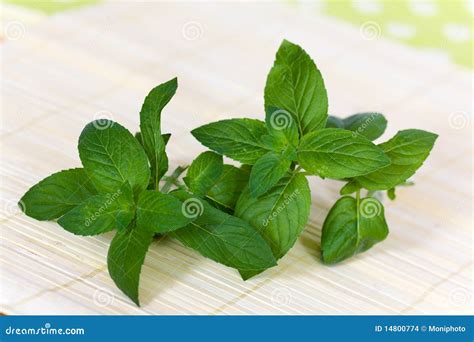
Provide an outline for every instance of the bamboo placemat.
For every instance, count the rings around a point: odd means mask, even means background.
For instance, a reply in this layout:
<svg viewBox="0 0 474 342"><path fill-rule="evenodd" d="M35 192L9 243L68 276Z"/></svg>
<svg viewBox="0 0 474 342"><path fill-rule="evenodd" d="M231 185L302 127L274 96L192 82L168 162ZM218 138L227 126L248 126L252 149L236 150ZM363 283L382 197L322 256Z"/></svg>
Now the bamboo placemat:
<svg viewBox="0 0 474 342"><path fill-rule="evenodd" d="M24 31L22 38L2 44L1 190L2 194L1 309L8 314L472 314L472 73L444 60L380 38L369 39L359 29L301 8L281 4L148 3L104 3L55 15ZM138 130L138 113L144 97L152 87L175 76L179 78L178 93L163 113L164 132L173 133L168 149L171 167L188 163L204 148L188 133L191 129L210 121L233 117L263 118L263 87L277 48L283 37L302 45L315 60L324 76L329 95L330 113L343 116L366 110L381 111L390 122L384 140L401 129L414 127L434 131L440 135L432 155L414 179L416 187L399 189L396 202L386 201L386 214L391 233L385 242L341 265L326 268L319 260L321 225L341 186L338 182L310 180L313 201L310 222L292 250L276 267L247 282L242 281L236 271L213 262L169 239L154 242L146 259L141 278L141 307L137 308L116 288L106 272L106 253L112 234L90 237L78 237L64 231L55 223L39 222L22 215L16 207L16 202L29 187L55 171L78 166L77 139L84 125L97 117L106 117L120 122L132 131Z"/></svg>

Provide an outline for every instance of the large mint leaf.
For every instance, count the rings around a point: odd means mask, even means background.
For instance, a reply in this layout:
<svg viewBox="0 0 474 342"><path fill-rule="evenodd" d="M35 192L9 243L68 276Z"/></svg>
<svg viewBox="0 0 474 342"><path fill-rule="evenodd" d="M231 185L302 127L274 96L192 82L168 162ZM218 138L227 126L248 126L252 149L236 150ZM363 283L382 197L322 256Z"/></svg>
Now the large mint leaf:
<svg viewBox="0 0 474 342"><path fill-rule="evenodd" d="M186 215L182 202L173 196L152 190L145 190L139 196L137 206L137 218L136 225L141 228L143 228L156 233L162 233L171 231L185 226L191 222L193 218L192 215Z"/></svg>
<svg viewBox="0 0 474 342"><path fill-rule="evenodd" d="M258 120L245 119L232 119L219 121L205 125L195 129L191 132L196 139L209 148L217 153L222 154L228 157L246 164L253 164L263 155L269 150L261 139L267 133L266 128L264 123Z"/></svg>
<svg viewBox="0 0 474 342"><path fill-rule="evenodd" d="M277 183L288 171L292 162L281 154L274 152L269 152L261 157L254 165L250 174L249 187L251 193L253 197L257 197L265 193Z"/></svg>
<svg viewBox="0 0 474 342"><path fill-rule="evenodd" d="M195 195L202 196L206 194L220 176L223 170L223 159L221 155L208 151L200 154L192 163L187 172L187 174L184 180L186 184Z"/></svg>
<svg viewBox="0 0 474 342"><path fill-rule="evenodd" d="M237 203L235 211L235 215L248 222L262 235L269 244L276 259L283 257L294 244L307 223L309 216L311 200L309 185L306 179L302 174L297 173L285 176L271 189L266 193L258 198L252 196L248 186L242 193Z"/></svg>
<svg viewBox="0 0 474 342"><path fill-rule="evenodd" d="M190 195L183 191L176 191L171 193L185 203L187 212L196 217L195 221L183 228L169 233L170 236L177 239L186 246L195 250L204 256L227 266L235 268L239 270L250 272L257 270L262 271L277 264L270 248L263 238L246 222L238 218L225 213L215 208L205 201Z"/></svg>
<svg viewBox="0 0 474 342"><path fill-rule="evenodd" d="M385 154L381 148L375 145L364 137L343 129L329 128L313 132L303 137L298 150L298 163L309 172L324 177L339 179L358 176L372 172L390 164L390 160Z"/></svg>
<svg viewBox="0 0 474 342"><path fill-rule="evenodd" d="M97 193L97 192L83 168L77 168L61 171L51 175L38 183L29 189L20 200L19 204L22 210L29 216L38 220L52 220L60 217L73 208Z"/></svg>
<svg viewBox="0 0 474 342"><path fill-rule="evenodd" d="M300 135L303 135L314 130L324 128L327 119L328 101L327 95L323 79L320 72L311 58L302 48L288 41L284 40L278 50L274 64L267 78L265 89L265 107L276 107L288 111L296 120Z"/></svg>
<svg viewBox="0 0 474 342"><path fill-rule="evenodd" d="M67 213L58 220L58 224L68 231L77 235L97 235L114 229L123 230L130 224L135 215L134 203L132 190L128 182L123 184L121 188L112 193L102 194L90 197Z"/></svg>
<svg viewBox="0 0 474 342"><path fill-rule="evenodd" d="M337 201L331 209L323 225L321 246L323 262L327 264L337 263L350 257L357 253L365 251L371 247L376 243L385 239L388 234L388 228L385 219L383 206L377 199L369 197L364 198L359 202L353 197L344 196Z"/></svg>
<svg viewBox="0 0 474 342"><path fill-rule="evenodd" d="M386 142L379 145L380 147L391 160L391 164L374 172L361 176L356 178L356 181L363 187L370 190L387 190L395 186L403 183L410 178L423 163L430 153L437 138L437 134L415 129L411 129L398 132L393 138Z"/></svg>
<svg viewBox="0 0 474 342"><path fill-rule="evenodd" d="M373 112L368 112L366 113L360 113L352 115L343 119L333 116L329 116L326 124L326 128L341 128L352 131L364 136L368 139L372 141L378 138L383 134L385 130L387 125L387 121L383 115L379 113Z"/></svg>
<svg viewBox="0 0 474 342"><path fill-rule="evenodd" d="M168 168L168 161L165 149L166 143L161 133L161 113L163 109L169 102L176 92L177 86L177 78L159 85L151 90L145 99L140 112L140 125L141 137L145 150L150 162L152 181L155 189L158 189L160 179L166 172Z"/></svg>
<svg viewBox="0 0 474 342"><path fill-rule="evenodd" d="M125 181L128 181L135 193L139 193L148 186L150 171L146 155L139 143L128 130L116 122L110 121L98 123L95 121L86 125L81 134L79 140L79 155L85 170L95 187L101 192L108 193L113 192L120 188Z"/></svg>
<svg viewBox="0 0 474 342"><path fill-rule="evenodd" d="M109 274L117 286L139 306L139 280L142 266L144 262L147 251L152 241L154 233L146 229L141 229L132 222L126 229L117 232L110 245L107 258Z"/></svg>
<svg viewBox="0 0 474 342"><path fill-rule="evenodd" d="M206 198L210 200L226 211L234 212L233 211L242 191L248 183L249 177L249 172L231 165L224 165L222 173L218 179L216 179L213 185L206 194Z"/></svg>

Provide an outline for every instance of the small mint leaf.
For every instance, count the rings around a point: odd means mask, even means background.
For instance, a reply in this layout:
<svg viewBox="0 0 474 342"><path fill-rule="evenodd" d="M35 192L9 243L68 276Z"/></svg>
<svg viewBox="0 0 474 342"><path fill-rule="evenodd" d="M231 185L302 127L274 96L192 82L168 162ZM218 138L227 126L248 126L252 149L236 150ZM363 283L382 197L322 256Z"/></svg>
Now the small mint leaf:
<svg viewBox="0 0 474 342"><path fill-rule="evenodd" d="M358 202L354 197L344 196L336 202L329 212L323 224L321 243L322 258L325 264L332 264L340 262L358 253L364 252L370 248L375 244L385 239L388 234L388 227L384 215L384 206L376 199L371 197L363 198Z"/></svg>
<svg viewBox="0 0 474 342"><path fill-rule="evenodd" d="M135 304L139 306L139 282L141 270L147 252L153 238L154 233L146 229L136 227L133 222L125 229L117 232L110 245L107 259L109 274L115 283Z"/></svg>
<svg viewBox="0 0 474 342"><path fill-rule="evenodd" d="M301 47L286 40L284 40L279 47L274 64L268 75L264 92L265 108L274 107L282 109L290 113L296 121L299 132L301 136L314 130L324 128L326 123L328 106L328 99L323 79L320 72L311 58Z"/></svg>
<svg viewBox="0 0 474 342"><path fill-rule="evenodd" d="M76 168L62 171L55 173L44 179L29 189L20 200L20 207L27 215L38 220L52 220L60 217L90 197L98 193L85 172L83 168Z"/></svg>
<svg viewBox="0 0 474 342"><path fill-rule="evenodd" d="M133 195L130 185L126 181L119 189L112 193L102 194L93 196L85 200L85 201L68 212L58 220L58 224L71 233L78 235L97 235L115 229L122 230L126 228L134 218L135 214Z"/></svg>
<svg viewBox="0 0 474 342"><path fill-rule="evenodd" d="M102 193L112 193L121 187L124 182L128 181L136 195L147 187L149 182L150 172L146 155L143 149L131 133L125 128L114 121L100 122L95 121L86 125L80 136L78 148L81 161L87 174L98 191Z"/></svg>
<svg viewBox="0 0 474 342"><path fill-rule="evenodd" d="M356 178L357 182L363 187L369 190L387 190L397 185L402 184L414 174L422 165L430 153L437 138L437 134L415 129L399 131L392 139L379 145L379 146L391 160L391 164L376 171L360 176Z"/></svg>
<svg viewBox="0 0 474 342"><path fill-rule="evenodd" d="M364 137L346 130L334 128L318 130L310 133L303 138L298 149L298 161L305 170L311 173L324 177L338 179L349 178L366 174L377 170L390 164L390 160L381 148L375 145Z"/></svg>
<svg viewBox="0 0 474 342"><path fill-rule="evenodd" d="M159 85L151 90L145 99L140 112L140 128L142 141L151 166L151 178L155 189L159 188L159 181L168 169L168 159L165 150L166 143L164 137L161 133L161 113L163 109L173 97L177 89L177 77L171 80Z"/></svg>
<svg viewBox="0 0 474 342"><path fill-rule="evenodd" d="M251 119L231 119L214 122L195 129L191 132L195 138L201 142L205 146L218 153L245 164L253 164L263 155L269 150L268 146L262 141L262 137L267 133L265 125L262 121Z"/></svg>

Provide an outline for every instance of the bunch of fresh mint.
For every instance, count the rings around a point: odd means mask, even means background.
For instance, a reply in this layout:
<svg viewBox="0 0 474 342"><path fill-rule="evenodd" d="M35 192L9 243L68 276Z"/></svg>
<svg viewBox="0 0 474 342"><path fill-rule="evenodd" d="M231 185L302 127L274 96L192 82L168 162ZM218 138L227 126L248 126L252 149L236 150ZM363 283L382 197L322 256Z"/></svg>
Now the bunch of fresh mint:
<svg viewBox="0 0 474 342"><path fill-rule="evenodd" d="M382 135L386 127L386 119L379 113L361 113L342 119L328 115L328 100L322 76L314 63L302 48L284 40L278 51L265 88L265 122L252 119L234 119L218 121L195 129L191 132L202 144L213 150L201 154L192 162L182 183L180 177L186 167L179 167L167 177L168 163L165 147L171 135L161 133L161 112L176 92L178 80L174 79L155 87L145 99L140 114L140 132L134 136L118 123L107 120L97 120L87 125L80 136L78 148L83 167L55 173L32 187L20 200L20 206L27 215L39 220L56 220L66 230L78 235L95 235L116 230L108 252L108 270L116 285L138 305L139 276L148 248L156 234L165 234L215 261L238 270L244 280L256 275L273 266L290 250L308 221L311 203L310 189L306 177L310 175L346 181L341 191L342 196L332 207L323 225L321 246L323 262L329 264L338 262L367 249L388 235L383 206L376 197L385 189L389 198L394 199L396 186L403 186L427 158L437 137L434 133L413 129L401 131L388 141L378 145L371 142ZM223 155L241 163L240 167L223 163ZM366 197L361 196L361 189L368 189Z"/></svg>

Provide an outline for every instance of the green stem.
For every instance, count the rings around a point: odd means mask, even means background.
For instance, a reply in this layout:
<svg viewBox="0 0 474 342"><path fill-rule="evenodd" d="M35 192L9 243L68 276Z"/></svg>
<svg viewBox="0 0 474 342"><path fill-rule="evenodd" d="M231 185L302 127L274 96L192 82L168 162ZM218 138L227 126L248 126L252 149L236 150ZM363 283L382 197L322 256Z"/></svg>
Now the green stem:
<svg viewBox="0 0 474 342"><path fill-rule="evenodd" d="M161 187L161 192L166 193L170 190L172 185L181 186L182 186L178 179L182 173L186 170L188 166L178 166L166 180L166 181L162 188Z"/></svg>

